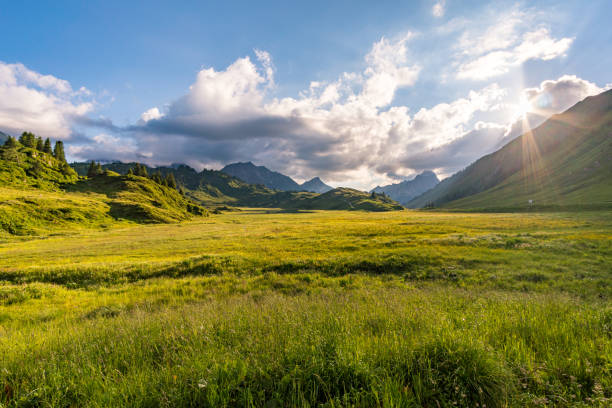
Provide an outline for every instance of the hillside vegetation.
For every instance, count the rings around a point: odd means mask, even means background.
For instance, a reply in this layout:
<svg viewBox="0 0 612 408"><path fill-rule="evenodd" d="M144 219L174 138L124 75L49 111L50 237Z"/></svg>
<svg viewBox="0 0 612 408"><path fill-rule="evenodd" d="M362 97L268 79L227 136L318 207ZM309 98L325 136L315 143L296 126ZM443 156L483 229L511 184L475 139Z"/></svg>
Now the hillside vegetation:
<svg viewBox="0 0 612 408"><path fill-rule="evenodd" d="M80 178L77 174L65 161L62 156L58 157L54 152L42 150L13 140L0 148L0 234L28 235L33 234L45 234L59 230L96 227L108 227L119 221L148 222L175 222L206 214L206 210L180 194L176 189L161 185L146 177L124 176L107 171L88 178Z"/></svg>
<svg viewBox="0 0 612 408"><path fill-rule="evenodd" d="M609 159L612 155L612 90L586 99L563 113L552 117L534 130L515 139L496 152L483 157L462 171L443 181L436 187L408 203L408 207L417 208L429 206L464 209L567 209L612 208L612 163Z"/></svg>

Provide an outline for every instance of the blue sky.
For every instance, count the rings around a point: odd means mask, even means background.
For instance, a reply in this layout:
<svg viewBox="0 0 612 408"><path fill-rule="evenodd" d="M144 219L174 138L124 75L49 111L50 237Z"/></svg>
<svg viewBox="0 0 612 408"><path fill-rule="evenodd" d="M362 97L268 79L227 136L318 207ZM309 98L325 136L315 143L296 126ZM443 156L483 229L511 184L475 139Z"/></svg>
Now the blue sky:
<svg viewBox="0 0 612 408"><path fill-rule="evenodd" d="M602 91L611 83L612 3L607 1L484 2L449 0L424 1L393 1L227 2L24 1L0 3L0 36L0 100L0 130L11 133L29 130L66 141L71 159L112 158L162 164L185 162L199 168L218 168L228 162L249 160L286 173L299 180L320 176L333 185L348 185L361 188L397 181L431 168L444 178L498 147L522 129L516 122L526 117L535 124L587 96Z"/></svg>

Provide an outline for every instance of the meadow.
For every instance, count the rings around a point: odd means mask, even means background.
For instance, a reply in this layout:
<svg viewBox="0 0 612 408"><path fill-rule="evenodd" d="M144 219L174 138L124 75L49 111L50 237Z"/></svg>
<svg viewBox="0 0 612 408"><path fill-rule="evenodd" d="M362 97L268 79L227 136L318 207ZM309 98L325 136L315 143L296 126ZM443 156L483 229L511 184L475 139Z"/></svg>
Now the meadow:
<svg viewBox="0 0 612 408"><path fill-rule="evenodd" d="M347 406L428 407L610 406L612 393L612 214L608 211L553 213L485 213L318 211L293 212L259 209L244 209L175 224L142 225L126 222L76 230L60 226L37 236L0 235L0 406L139 406L342 407Z"/></svg>

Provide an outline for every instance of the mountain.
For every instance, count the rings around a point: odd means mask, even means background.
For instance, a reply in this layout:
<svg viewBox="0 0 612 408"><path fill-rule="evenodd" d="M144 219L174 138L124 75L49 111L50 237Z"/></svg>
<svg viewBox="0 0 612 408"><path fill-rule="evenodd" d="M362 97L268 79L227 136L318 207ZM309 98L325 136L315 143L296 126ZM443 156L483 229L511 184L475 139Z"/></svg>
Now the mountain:
<svg viewBox="0 0 612 408"><path fill-rule="evenodd" d="M6 141L8 139L9 135L1 131L0 132L0 145L3 145Z"/></svg>
<svg viewBox="0 0 612 408"><path fill-rule="evenodd" d="M596 96L588 97L561 114L554 115L532 131L527 132L513 140L497 151L481 158L466 168L440 183L434 188L409 202L408 206L414 208L429 206L463 209L580 208L612 208L612 160L612 89Z"/></svg>
<svg viewBox="0 0 612 408"><path fill-rule="evenodd" d="M371 190L377 193L383 193L390 197L394 200L404 205L414 198L435 187L439 182L439 180L435 173L431 171L424 171L411 180L402 181L402 182L385 186L379 186Z"/></svg>
<svg viewBox="0 0 612 408"><path fill-rule="evenodd" d="M185 194L202 205L215 207L228 205L243 207L279 208L295 210L305 209L310 210L322 210L326 209L382 211L399 210L403 208L393 200L380 194L370 194L356 190L343 188L330 190L322 194L305 191L277 191L260 184L250 184L221 171L211 170L204 170L199 172L185 165L170 167L146 167L149 175L159 172L164 176L170 173L174 175L178 185L185 190ZM121 163L116 162L102 165L102 168L122 174L126 174L130 169L135 167L137 163ZM90 163L72 163L71 165L79 174L85 175ZM316 177L311 184L315 187L327 187Z"/></svg>
<svg viewBox="0 0 612 408"><path fill-rule="evenodd" d="M244 163L233 163L226 166L221 170L221 172L228 174L250 184L259 185L263 185L274 190L289 191L299 191L301 186L289 177L280 173L272 171L263 166L256 166L251 162L246 162Z"/></svg>
<svg viewBox="0 0 612 408"><path fill-rule="evenodd" d="M301 190L306 191L318 193L325 193L334 189L323 182L318 176L312 179L301 184L300 187Z"/></svg>
<svg viewBox="0 0 612 408"><path fill-rule="evenodd" d="M251 162L239 163L230 164L224 167L221 171L250 184L257 185L262 185L274 190L285 191L306 191L318 193L323 193L334 189L327 185L318 177L316 177L300 185L291 178L281 173L270 170L264 166L256 166Z"/></svg>

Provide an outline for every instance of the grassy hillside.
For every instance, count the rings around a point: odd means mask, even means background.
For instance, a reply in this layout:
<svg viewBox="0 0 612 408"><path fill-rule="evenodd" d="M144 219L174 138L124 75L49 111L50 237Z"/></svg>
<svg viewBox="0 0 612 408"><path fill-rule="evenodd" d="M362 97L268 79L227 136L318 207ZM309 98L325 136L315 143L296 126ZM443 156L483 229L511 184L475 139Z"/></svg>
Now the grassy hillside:
<svg viewBox="0 0 612 408"><path fill-rule="evenodd" d="M610 274L612 216L610 212L525 214L460 214L454 213L313 211L307 214L248 210L177 224L138 225L104 231L74 231L67 235L25 240L13 237L0 244L0 401L6 406L149 407L153 406L256 407L354 406L447 407L607 407L612 397L611 279Z"/></svg>
<svg viewBox="0 0 612 408"><path fill-rule="evenodd" d="M587 98L562 114L554 116L536 129L515 139L498 151L482 158L409 203L408 207L417 208L429 205L465 209L564 208L612 208L612 186L609 182L612 171L612 163L609 159L612 152L611 136L612 128L612 90L596 96ZM532 200L533 204L528 204L528 200Z"/></svg>
<svg viewBox="0 0 612 408"><path fill-rule="evenodd" d="M194 216L205 215L206 211L198 205L179 194L176 190L159 184L146 178L122 176L108 172L89 179L79 178L76 172L66 163L38 150L18 144L14 147L0 147L0 236L10 234L14 235L47 234L78 228L108 227L120 221L151 222L173 222L190 219Z"/></svg>
<svg viewBox="0 0 612 408"><path fill-rule="evenodd" d="M57 190L61 184L74 182L78 179L78 175L68 164L57 159L51 154L45 153L33 148L27 147L20 144L13 148L4 146L0 146L0 186L9 186L20 188L32 187L47 190Z"/></svg>
<svg viewBox="0 0 612 408"><path fill-rule="evenodd" d="M403 209L400 205L387 197L379 194L373 195L356 190L347 188L334 189L323 194L307 192L285 191L278 191L270 189L262 185L250 184L221 171L211 170L204 170L198 173L193 169L184 165L173 167L159 167L155 168L147 167L149 174L159 171L162 175L173 174L179 185L185 189L186 195L203 205L211 207L226 205L246 207L254 207L295 209L388 211ZM109 163L101 167L124 174L137 163ZM74 163L70 165L81 174L86 174L89 164L81 163Z"/></svg>

